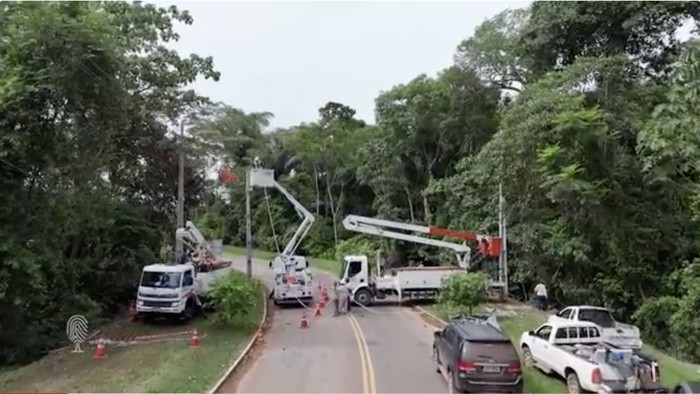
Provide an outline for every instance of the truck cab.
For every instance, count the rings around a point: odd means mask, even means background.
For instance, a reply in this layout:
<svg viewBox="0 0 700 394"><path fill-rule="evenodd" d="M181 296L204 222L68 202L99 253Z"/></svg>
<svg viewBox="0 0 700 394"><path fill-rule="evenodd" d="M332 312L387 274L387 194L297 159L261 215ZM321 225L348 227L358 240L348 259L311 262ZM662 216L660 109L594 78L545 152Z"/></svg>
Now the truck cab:
<svg viewBox="0 0 700 394"><path fill-rule="evenodd" d="M190 264L179 264L175 265L153 264L144 267L138 289L136 310L139 315L149 314L178 315L188 318L192 317L195 305L192 296L195 291L195 267Z"/></svg>

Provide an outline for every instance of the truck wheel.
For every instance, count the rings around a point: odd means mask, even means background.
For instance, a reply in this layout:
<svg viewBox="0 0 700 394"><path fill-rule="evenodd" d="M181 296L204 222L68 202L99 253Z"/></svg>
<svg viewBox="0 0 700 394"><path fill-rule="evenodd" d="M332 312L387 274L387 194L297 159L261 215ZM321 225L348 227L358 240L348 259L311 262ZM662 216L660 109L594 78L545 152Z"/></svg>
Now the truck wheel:
<svg viewBox="0 0 700 394"><path fill-rule="evenodd" d="M523 362L524 360L525 365L530 367L534 366L535 362L530 349L526 344L522 348Z"/></svg>
<svg viewBox="0 0 700 394"><path fill-rule="evenodd" d="M700 393L700 382L696 381L684 381L679 384L673 389L672 393L678 393L689 394Z"/></svg>
<svg viewBox="0 0 700 394"><path fill-rule="evenodd" d="M371 304L372 298L371 293L366 289L360 289L355 293L354 298L357 303L363 306L368 306Z"/></svg>
<svg viewBox="0 0 700 394"><path fill-rule="evenodd" d="M192 299L188 299L185 309L182 314L185 321L189 321L193 319L194 318L195 310L194 303Z"/></svg>
<svg viewBox="0 0 700 394"><path fill-rule="evenodd" d="M575 372L570 372L566 374L567 392L570 394L577 394L581 393L581 388L579 380Z"/></svg>

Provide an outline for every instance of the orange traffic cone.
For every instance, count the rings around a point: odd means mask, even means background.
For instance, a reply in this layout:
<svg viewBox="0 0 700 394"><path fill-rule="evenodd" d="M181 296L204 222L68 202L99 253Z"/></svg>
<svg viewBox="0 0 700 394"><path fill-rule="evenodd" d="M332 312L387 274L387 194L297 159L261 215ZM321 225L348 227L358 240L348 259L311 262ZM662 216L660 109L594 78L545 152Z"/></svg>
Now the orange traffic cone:
<svg viewBox="0 0 700 394"><path fill-rule="evenodd" d="M106 347L105 347L103 338L99 338L97 345L94 350L93 355L93 359L102 359L106 357Z"/></svg>
<svg viewBox="0 0 700 394"><path fill-rule="evenodd" d="M188 347L195 348L199 347L200 344L196 327L193 331L193 335L192 336L188 341Z"/></svg>
<svg viewBox="0 0 700 394"><path fill-rule="evenodd" d="M314 314L314 316L317 316L315 317L321 316L321 313L320 304L317 303L316 306Z"/></svg>
<svg viewBox="0 0 700 394"><path fill-rule="evenodd" d="M303 313L301 318L300 327L301 328L303 329L308 328L308 323L307 319L305 315L305 313Z"/></svg>

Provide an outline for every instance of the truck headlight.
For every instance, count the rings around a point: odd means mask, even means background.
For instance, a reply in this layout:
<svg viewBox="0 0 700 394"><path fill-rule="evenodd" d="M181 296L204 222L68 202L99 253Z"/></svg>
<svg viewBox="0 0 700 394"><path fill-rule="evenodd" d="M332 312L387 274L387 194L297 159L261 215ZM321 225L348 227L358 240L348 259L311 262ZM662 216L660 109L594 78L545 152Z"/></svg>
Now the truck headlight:
<svg viewBox="0 0 700 394"><path fill-rule="evenodd" d="M171 307L177 307L179 304L179 302L173 302L172 304L171 302Z"/></svg>
<svg viewBox="0 0 700 394"><path fill-rule="evenodd" d="M139 300L138 302L137 300L137 305L139 306L143 306L143 301Z"/></svg>

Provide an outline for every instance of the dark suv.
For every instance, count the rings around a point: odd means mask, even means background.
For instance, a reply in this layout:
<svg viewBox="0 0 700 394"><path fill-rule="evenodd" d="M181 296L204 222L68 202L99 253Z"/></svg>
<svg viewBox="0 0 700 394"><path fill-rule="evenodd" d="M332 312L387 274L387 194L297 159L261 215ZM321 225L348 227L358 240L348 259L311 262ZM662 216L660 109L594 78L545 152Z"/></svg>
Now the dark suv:
<svg viewBox="0 0 700 394"><path fill-rule="evenodd" d="M435 369L446 378L450 392L503 393L523 393L523 381L520 361L517 353L511 342L491 320L479 317L461 317L451 320L443 330L434 332L433 357Z"/></svg>

